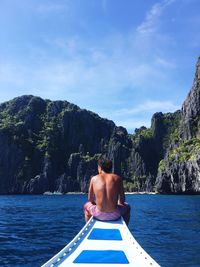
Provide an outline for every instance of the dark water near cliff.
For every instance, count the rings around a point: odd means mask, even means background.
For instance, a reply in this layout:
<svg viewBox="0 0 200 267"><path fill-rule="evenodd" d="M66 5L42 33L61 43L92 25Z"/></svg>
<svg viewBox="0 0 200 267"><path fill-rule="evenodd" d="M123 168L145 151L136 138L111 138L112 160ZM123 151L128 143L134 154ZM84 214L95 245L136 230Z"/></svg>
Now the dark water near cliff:
<svg viewBox="0 0 200 267"><path fill-rule="evenodd" d="M0 196L0 266L39 266L65 246L79 231L84 224L82 210L82 206L86 200L86 195L66 195L64 196ZM127 201L132 205L132 216L130 224L130 229L134 236L148 253L162 266L200 266L200 196L172 196L150 195L127 195Z"/></svg>

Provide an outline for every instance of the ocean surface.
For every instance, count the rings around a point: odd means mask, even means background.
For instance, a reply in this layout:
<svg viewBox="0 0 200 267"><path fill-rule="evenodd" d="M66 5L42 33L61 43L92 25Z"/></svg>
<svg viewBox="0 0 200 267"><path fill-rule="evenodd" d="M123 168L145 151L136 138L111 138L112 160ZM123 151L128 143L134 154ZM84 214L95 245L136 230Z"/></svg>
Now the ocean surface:
<svg viewBox="0 0 200 267"><path fill-rule="evenodd" d="M0 196L0 266L5 266L9 267L18 266L23 267L40 266L60 250L77 234L84 224L84 219L82 209L87 197L86 195L59 195L23 196L17 195L15 196ZM132 208L132 214L129 227L134 236L146 251L162 266L186 266L195 267L200 266L200 196L144 195L127 195L126 197Z"/></svg>

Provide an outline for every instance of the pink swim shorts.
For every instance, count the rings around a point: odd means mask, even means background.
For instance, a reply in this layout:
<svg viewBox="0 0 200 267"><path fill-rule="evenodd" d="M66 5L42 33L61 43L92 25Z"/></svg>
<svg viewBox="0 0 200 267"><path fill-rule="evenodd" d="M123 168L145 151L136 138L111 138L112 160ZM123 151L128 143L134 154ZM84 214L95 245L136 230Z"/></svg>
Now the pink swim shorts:
<svg viewBox="0 0 200 267"><path fill-rule="evenodd" d="M99 211L96 205L90 202L87 202L84 206L84 213L90 216L94 216L96 219L104 221L116 220L125 214L128 210L129 205L118 205L116 210L113 212L103 212Z"/></svg>

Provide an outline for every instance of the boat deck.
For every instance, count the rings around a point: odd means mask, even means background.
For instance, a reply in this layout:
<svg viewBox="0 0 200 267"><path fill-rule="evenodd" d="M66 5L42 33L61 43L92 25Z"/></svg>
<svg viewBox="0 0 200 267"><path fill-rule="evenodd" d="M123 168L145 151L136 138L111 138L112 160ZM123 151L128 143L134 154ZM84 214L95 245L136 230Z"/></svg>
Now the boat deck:
<svg viewBox="0 0 200 267"><path fill-rule="evenodd" d="M123 219L115 221L104 222L91 218L90 220L72 241L56 255L46 263L42 267L81 267L86 267L90 266L95 267L116 267L129 266L140 267L151 266L157 267L159 266L142 248L134 238L130 232Z"/></svg>

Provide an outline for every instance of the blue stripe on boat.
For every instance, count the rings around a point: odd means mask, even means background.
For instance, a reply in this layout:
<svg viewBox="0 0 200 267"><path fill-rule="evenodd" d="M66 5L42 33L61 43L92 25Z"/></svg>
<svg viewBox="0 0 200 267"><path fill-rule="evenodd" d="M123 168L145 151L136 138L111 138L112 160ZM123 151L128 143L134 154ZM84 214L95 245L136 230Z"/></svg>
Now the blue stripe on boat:
<svg viewBox="0 0 200 267"><path fill-rule="evenodd" d="M79 255L74 261L73 263L95 263L114 264L129 264L129 262L124 252L123 251L113 250L83 250Z"/></svg>
<svg viewBox="0 0 200 267"><path fill-rule="evenodd" d="M122 240L122 237L120 232L119 229L108 229L94 228L91 232L88 238L88 239L93 240Z"/></svg>

